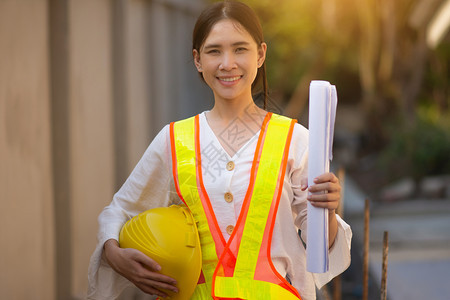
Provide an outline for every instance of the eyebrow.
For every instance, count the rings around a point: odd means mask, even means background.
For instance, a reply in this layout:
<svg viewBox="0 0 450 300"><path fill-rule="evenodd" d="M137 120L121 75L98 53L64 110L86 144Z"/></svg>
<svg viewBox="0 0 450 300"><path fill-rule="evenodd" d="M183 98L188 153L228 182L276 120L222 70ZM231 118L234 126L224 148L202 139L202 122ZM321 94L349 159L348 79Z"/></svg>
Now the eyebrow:
<svg viewBox="0 0 450 300"><path fill-rule="evenodd" d="M233 47L240 46L245 46L249 45L249 43L245 41L239 41L232 44ZM223 45L217 44L207 44L209 45L205 45L204 47L205 51L207 49L215 48L219 48Z"/></svg>

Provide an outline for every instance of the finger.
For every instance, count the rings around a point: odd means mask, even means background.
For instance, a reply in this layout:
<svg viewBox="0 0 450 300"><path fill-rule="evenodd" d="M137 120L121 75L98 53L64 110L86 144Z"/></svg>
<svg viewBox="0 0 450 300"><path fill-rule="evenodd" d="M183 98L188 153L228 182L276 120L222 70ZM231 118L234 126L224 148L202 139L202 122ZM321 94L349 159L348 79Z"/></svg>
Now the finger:
<svg viewBox="0 0 450 300"><path fill-rule="evenodd" d="M308 179L307 177L303 177L301 180L301 190L304 191L307 189L308 185Z"/></svg>
<svg viewBox="0 0 450 300"><path fill-rule="evenodd" d="M154 295L164 298L166 298L170 296L166 293L155 288L142 284L134 284L141 290L146 293L152 295Z"/></svg>
<svg viewBox="0 0 450 300"><path fill-rule="evenodd" d="M136 264L136 274L138 278L144 278L173 285L173 286L177 284L177 282L175 279L158 272L162 269L158 263L146 255L139 251L134 249L130 249L135 251L133 252L134 260Z"/></svg>
<svg viewBox="0 0 450 300"><path fill-rule="evenodd" d="M309 187L308 191L312 193L323 192L333 193L334 192L340 192L341 188L339 184L330 182L326 182L322 183L316 184L310 187Z"/></svg>
<svg viewBox="0 0 450 300"><path fill-rule="evenodd" d="M144 277L149 280L155 281L156 282L160 282L160 283L169 285L174 286L177 284L177 281L174 279L170 277L159 273L151 272L144 276Z"/></svg>
<svg viewBox="0 0 450 300"><path fill-rule="evenodd" d="M142 279L159 282L167 284L174 286L178 283L175 279L157 272L151 270L147 267L138 262L136 262L135 273L135 278Z"/></svg>
<svg viewBox="0 0 450 300"><path fill-rule="evenodd" d="M309 200L311 202L339 202L340 200L340 194L338 193L323 193L319 194L312 194L308 195L307 200Z"/></svg>
<svg viewBox="0 0 450 300"><path fill-rule="evenodd" d="M146 255L139 251L137 251L133 254L135 255L135 260L148 268L155 271L159 271L162 269L160 265L155 261Z"/></svg>
<svg viewBox="0 0 450 300"><path fill-rule="evenodd" d="M331 172L327 172L329 173L325 173L319 176L314 179L314 183L318 183L329 182L338 183L339 181L339 179Z"/></svg>
<svg viewBox="0 0 450 300"><path fill-rule="evenodd" d="M178 293L179 291L177 287L171 284L170 284L156 280L154 280L146 278L141 278L136 281L140 284L145 285L151 288L154 288L160 290L166 290L171 291L175 293Z"/></svg>
<svg viewBox="0 0 450 300"><path fill-rule="evenodd" d="M323 194L309 195L307 198L308 200L313 206L320 207L336 208L339 204L340 200L340 195L337 193L326 193L328 194Z"/></svg>
<svg viewBox="0 0 450 300"><path fill-rule="evenodd" d="M332 210L336 209L338 206L337 202L333 201L310 201L311 205L318 208L323 208L327 209Z"/></svg>

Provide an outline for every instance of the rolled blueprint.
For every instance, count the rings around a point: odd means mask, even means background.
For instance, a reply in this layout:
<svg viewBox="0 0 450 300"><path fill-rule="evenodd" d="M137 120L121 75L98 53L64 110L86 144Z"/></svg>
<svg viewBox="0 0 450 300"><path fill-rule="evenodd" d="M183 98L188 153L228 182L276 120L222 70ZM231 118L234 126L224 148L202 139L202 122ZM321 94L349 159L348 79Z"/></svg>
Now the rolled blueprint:
<svg viewBox="0 0 450 300"><path fill-rule="evenodd" d="M312 81L310 85L309 104L309 146L308 169L308 185L312 186L316 177L329 171L332 157L332 146L334 131L334 122L336 113L337 97L336 88L327 81ZM308 212L307 223L307 271L314 273L323 273L328 271L328 210L323 208L319 208L312 206L308 201L307 208Z"/></svg>

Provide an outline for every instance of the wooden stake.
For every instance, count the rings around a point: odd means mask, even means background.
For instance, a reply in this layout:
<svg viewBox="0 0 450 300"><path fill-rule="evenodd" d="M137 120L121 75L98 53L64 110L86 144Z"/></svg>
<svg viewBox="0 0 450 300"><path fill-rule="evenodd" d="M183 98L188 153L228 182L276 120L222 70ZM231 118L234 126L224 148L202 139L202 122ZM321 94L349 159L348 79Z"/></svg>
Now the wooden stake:
<svg viewBox="0 0 450 300"><path fill-rule="evenodd" d="M369 274L369 229L370 213L369 200L365 198L365 206L364 229L364 237L363 260L363 300L368 300L368 296Z"/></svg>
<svg viewBox="0 0 450 300"><path fill-rule="evenodd" d="M383 250L382 267L381 288L381 300L386 300L387 298L387 277L388 257L388 232L384 230L383 245Z"/></svg>

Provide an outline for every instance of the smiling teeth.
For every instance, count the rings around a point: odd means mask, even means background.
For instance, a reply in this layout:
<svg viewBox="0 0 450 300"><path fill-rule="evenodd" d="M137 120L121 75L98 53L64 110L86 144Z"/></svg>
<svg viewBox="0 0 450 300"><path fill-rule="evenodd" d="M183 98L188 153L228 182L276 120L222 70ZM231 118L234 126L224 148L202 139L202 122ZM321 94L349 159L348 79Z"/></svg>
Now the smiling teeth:
<svg viewBox="0 0 450 300"><path fill-rule="evenodd" d="M220 78L220 80L228 82L234 81L240 79L240 76L235 76L237 77L225 78Z"/></svg>

